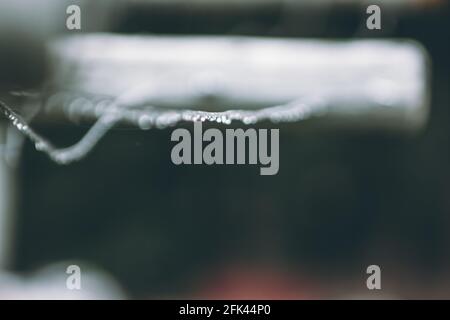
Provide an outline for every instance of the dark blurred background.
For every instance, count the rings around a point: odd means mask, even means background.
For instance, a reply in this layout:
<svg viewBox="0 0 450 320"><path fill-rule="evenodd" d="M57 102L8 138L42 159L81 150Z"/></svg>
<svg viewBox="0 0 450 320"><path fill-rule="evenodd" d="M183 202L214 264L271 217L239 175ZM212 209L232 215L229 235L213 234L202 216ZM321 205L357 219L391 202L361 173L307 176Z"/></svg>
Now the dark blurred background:
<svg viewBox="0 0 450 320"><path fill-rule="evenodd" d="M21 161L13 270L25 273L55 261L71 259L92 262L111 273L132 297L214 297L227 294L220 290L224 278L228 284L243 285L240 277L284 278L277 282L283 290L288 282L299 297L341 297L361 292L367 295L378 295L365 289L366 267L372 264L381 265L384 294L407 298L450 297L450 78L449 7L446 1L415 2L382 8L382 30L372 31L365 28L365 5L352 2L333 2L327 5L290 5L273 2L262 4L211 5L171 4L144 5L137 1L123 7L112 31L127 34L184 34L250 35L278 37L333 39L384 38L405 38L417 40L427 49L431 60L431 113L425 129L407 134L328 127L315 131L316 121L279 125L280 131L280 170L278 175L261 177L255 166L175 166L170 160L170 129L145 131L129 128L116 128L107 135L87 158L68 166L58 166L27 142ZM61 145L73 143L86 131L85 127L63 123L37 124L38 130ZM263 123L258 126L266 128L274 125Z"/></svg>

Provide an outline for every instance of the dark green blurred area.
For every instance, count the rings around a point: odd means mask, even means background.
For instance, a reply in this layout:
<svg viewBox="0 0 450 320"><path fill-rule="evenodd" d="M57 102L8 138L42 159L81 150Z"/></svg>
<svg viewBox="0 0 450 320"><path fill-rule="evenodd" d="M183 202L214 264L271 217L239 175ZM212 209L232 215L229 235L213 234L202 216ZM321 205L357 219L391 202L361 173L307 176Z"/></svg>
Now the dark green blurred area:
<svg viewBox="0 0 450 320"><path fill-rule="evenodd" d="M449 6L436 10L386 16L386 21L396 21L390 30L372 33L358 29L365 16L354 10L338 8L329 12L326 23L304 28L315 15L300 12L285 19L282 12L274 7L234 15L185 11L181 14L157 13L131 12L115 31L129 32L246 34L294 37L342 38L367 37L412 38L424 45L432 60L432 99L429 123L422 132L406 134L358 129L315 128L314 123L298 123L280 126L280 170L277 176L261 177L257 166L174 166L170 159L170 129L143 131L119 128L110 132L86 159L68 166L57 166L27 142L21 165L19 208L15 263L16 270L30 270L51 262L66 259L78 259L94 262L113 274L133 296L183 294L195 289L191 284L193 278L230 261L251 261L280 260L305 273L326 279L334 277L350 277L374 262L391 268L386 278L404 277L418 285L450 276L450 75ZM37 129L64 146L76 141L87 129L61 124Z"/></svg>

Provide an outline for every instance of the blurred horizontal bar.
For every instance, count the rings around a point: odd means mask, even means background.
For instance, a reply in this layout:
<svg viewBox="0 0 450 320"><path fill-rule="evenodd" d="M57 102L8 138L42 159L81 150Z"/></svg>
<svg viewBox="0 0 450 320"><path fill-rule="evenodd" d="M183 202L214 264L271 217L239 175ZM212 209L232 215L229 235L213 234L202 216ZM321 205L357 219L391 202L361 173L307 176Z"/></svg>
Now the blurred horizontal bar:
<svg viewBox="0 0 450 320"><path fill-rule="evenodd" d="M244 37L180 37L124 36L108 34L92 34L61 39L50 46L54 70L52 81L55 91L73 92L72 99L61 104L58 100L53 111L62 110L64 105L72 107L77 103L79 108L89 113L96 105L87 103L80 107L79 97L100 96L115 98L120 97L120 104L128 107L149 105L164 108L187 108L211 111L222 111L230 109L255 109L297 102L307 103L321 101L322 111L325 104L326 114L347 119L369 120L363 123L381 125L392 124L397 127L418 128L425 123L428 112L427 56L421 46L414 42L373 40L344 41L294 40L287 39Z"/></svg>

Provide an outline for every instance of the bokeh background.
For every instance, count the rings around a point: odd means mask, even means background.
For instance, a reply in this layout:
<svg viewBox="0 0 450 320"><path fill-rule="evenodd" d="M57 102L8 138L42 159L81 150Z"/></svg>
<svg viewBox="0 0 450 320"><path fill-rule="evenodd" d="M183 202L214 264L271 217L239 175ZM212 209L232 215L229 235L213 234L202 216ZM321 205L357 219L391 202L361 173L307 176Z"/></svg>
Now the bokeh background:
<svg viewBox="0 0 450 320"><path fill-rule="evenodd" d="M314 121L276 125L280 130L280 170L278 175L261 177L257 166L174 166L170 160L172 129L143 131L131 128L117 128L108 133L91 154L80 162L65 166L55 164L26 140L15 171L16 196L14 221L11 225L11 252L7 270L18 275L28 275L46 266L62 261L93 265L107 273L120 285L126 297L137 298L428 298L450 298L450 80L449 6L447 1L385 1L378 3L382 10L382 30L366 30L366 2L360 1L210 1L123 1L109 9L108 31L124 34L237 35L325 39L358 39L363 38L414 39L425 47L431 60L431 102L428 122L422 130L415 132L400 132L337 127ZM54 120L34 123L38 131L61 145L68 145L78 140L88 127ZM369 291L366 287L366 267L372 264L380 265L382 272L382 291ZM258 126L269 128L274 125L265 123Z"/></svg>

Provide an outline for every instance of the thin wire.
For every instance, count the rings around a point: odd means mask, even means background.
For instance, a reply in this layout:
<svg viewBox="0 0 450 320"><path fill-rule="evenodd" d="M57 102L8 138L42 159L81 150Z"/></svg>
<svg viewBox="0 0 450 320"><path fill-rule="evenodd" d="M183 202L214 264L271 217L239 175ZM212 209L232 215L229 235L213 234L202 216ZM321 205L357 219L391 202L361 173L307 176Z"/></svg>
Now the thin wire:
<svg viewBox="0 0 450 320"><path fill-rule="evenodd" d="M182 121L194 122L199 121L209 121L228 125L233 121L240 121L247 125L262 121L281 122L292 122L301 120L324 112L323 104L318 101L307 103L296 101L281 105L255 110L231 110L220 112L213 112L190 110L157 110L149 107L145 110L134 110L121 106L114 102L104 109L98 119L81 140L68 148L57 148L45 138L33 130L25 120L2 101L0 101L0 109L13 125L35 144L37 150L44 152L53 160L60 164L67 164L81 159L87 155L110 129L120 121L124 121L137 126L144 130L152 128L164 128L175 125Z"/></svg>

